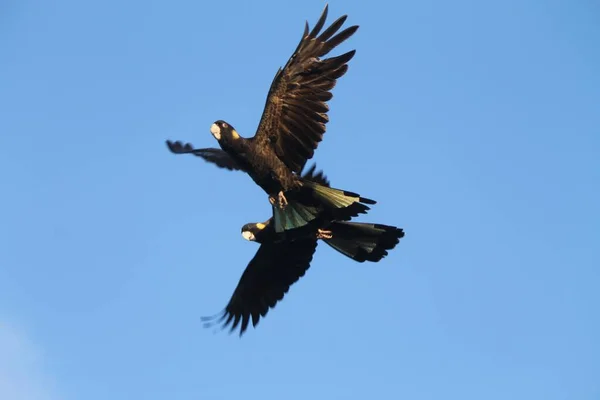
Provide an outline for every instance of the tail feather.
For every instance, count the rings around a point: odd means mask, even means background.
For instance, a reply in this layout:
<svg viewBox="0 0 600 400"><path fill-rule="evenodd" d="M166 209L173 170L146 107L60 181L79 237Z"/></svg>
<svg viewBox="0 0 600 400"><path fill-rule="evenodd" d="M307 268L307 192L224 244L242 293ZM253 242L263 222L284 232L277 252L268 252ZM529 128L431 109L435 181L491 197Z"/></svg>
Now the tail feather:
<svg viewBox="0 0 600 400"><path fill-rule="evenodd" d="M355 202L359 202L372 205L377 203L376 201L362 197L356 193L329 187L312 183L310 184L315 192L316 197L317 197L337 208L346 207Z"/></svg>
<svg viewBox="0 0 600 400"><path fill-rule="evenodd" d="M279 233L293 229L304 228L308 231L331 221L347 221L361 214L366 214L370 208L367 204L377 204L374 200L362 197L358 194L351 192L329 187L318 183L302 179L303 187L287 196L288 204L283 210L273 205L273 213L275 224L275 231Z"/></svg>
<svg viewBox="0 0 600 400"><path fill-rule="evenodd" d="M367 204L371 205L376 204L376 201L363 197L356 193L339 189L333 188L309 181L303 181L303 187L304 191L308 190L312 198L311 200L324 207L327 212L326 217L329 221L333 220L346 221L361 214L366 214L370 208Z"/></svg>
<svg viewBox="0 0 600 400"><path fill-rule="evenodd" d="M276 232L280 233L285 231L296 230L303 228L303 230L310 230L314 226L319 223L319 211L318 207L305 205L295 201L290 201L283 211L277 206L272 206L273 210L274 228ZM299 230L297 234L301 234Z"/></svg>
<svg viewBox="0 0 600 400"><path fill-rule="evenodd" d="M362 223L341 221L337 221L332 223L327 229L332 231L332 238L324 240L327 244L339 252L352 259L361 263L365 261L378 262L387 255L389 251L393 249L404 235L403 229L391 226L380 224Z"/></svg>

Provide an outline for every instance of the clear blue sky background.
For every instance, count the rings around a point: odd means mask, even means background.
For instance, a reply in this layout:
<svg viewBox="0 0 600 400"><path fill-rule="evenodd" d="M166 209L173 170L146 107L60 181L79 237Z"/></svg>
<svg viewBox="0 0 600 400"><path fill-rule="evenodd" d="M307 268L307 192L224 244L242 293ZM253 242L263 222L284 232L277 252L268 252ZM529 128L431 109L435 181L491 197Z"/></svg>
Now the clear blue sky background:
<svg viewBox="0 0 600 400"><path fill-rule="evenodd" d="M164 139L182 139L200 146L217 146L208 129L215 119L227 119L246 137L254 134L273 75L294 50L307 18L313 26L324 5L323 1L284 2L108 1L99 2L4 0L0 6L0 327L0 396L3 400L258 399L570 399L600 399L599 245L600 241L600 8L594 1L444 1L330 2L330 22L345 13L362 28L338 52L358 49L348 73L335 88L327 133L314 159L336 185L379 200L365 220L399 225L407 235L393 253L380 264L356 264L321 244L308 274L292 288L283 302L243 338L202 328L200 317L221 311L258 245L242 240L240 226L269 217L268 197L245 175L218 169L194 157L169 154Z"/></svg>

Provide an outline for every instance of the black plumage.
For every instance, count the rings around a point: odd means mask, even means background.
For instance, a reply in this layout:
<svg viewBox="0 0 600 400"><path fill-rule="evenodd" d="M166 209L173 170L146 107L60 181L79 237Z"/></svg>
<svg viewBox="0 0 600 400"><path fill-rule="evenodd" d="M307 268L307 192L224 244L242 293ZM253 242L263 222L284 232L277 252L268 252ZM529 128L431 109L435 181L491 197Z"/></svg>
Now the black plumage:
<svg viewBox="0 0 600 400"><path fill-rule="evenodd" d="M251 318L253 327L257 325L261 317L265 317L269 310L281 301L291 286L303 276L310 266L317 244L316 238L306 237L292 241L278 242L266 242L261 244L257 252L244 271L228 303L223 312L214 316L202 318L208 328L221 322L223 328L231 324L230 332L234 331L241 321L239 336L243 335Z"/></svg>
<svg viewBox="0 0 600 400"><path fill-rule="evenodd" d="M336 57L322 58L355 33L359 26L354 25L338 32L348 16L340 17L321 33L328 11L327 5L312 31L306 23L303 35L296 49L283 68L279 69L270 87L261 119L255 135L250 138L242 138L232 125L222 120L215 121L211 126L210 130L222 149L195 149L188 144L184 145L179 142L166 141L170 150L175 153L192 153L223 168L245 171L268 194L271 204L278 204L279 212L275 227L277 232L305 225L325 211L332 219L347 220L369 210L368 204L376 204L374 200L363 197L356 193L323 186L313 182L303 180L299 175L308 160L313 157L315 149L322 140L328 120L328 101L333 97L331 92L339 78L347 72L349 62L355 54L353 50Z"/></svg>
<svg viewBox="0 0 600 400"><path fill-rule="evenodd" d="M393 249L404 235L403 229L388 225L334 220L328 218L327 213L323 213L309 223L299 228L278 232L274 228L275 216L262 223L248 223L242 229L242 233L249 232L244 236L247 240L265 242L279 242L292 241L306 237L315 237L323 240L331 247L348 257L358 262L370 261L378 262L388 254L388 250ZM330 186L330 182L321 170L317 172L315 164L303 174L303 178L309 181L316 182L324 186Z"/></svg>
<svg viewBox="0 0 600 400"><path fill-rule="evenodd" d="M240 337L245 332L251 320L254 327L282 299L292 285L305 275L310 266L319 239L346 256L358 262L377 262L384 258L398 243L405 233L402 229L389 225L326 220L320 217L317 224L311 223L303 227L281 233L275 232L273 218L263 223L250 223L242 226L242 234L245 239L260 243L259 249L244 271L230 300L222 312L214 316L203 318L208 326L219 324L224 328L230 325L230 333L240 326ZM322 172L315 173L315 165L302 176L307 180L329 186L329 182Z"/></svg>
<svg viewBox="0 0 600 400"><path fill-rule="evenodd" d="M220 149L212 148L194 149L190 143L183 144L181 141L174 141L167 140L166 142L169 150L175 154L191 154L200 157L209 162L213 163L219 167L231 170L241 170L238 164L226 153Z"/></svg>

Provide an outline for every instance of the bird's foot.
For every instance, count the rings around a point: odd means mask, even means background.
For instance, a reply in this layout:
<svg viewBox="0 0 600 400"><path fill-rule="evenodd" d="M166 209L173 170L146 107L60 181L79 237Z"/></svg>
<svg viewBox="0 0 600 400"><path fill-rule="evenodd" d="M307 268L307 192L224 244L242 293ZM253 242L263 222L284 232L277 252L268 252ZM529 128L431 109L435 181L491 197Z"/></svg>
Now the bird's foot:
<svg viewBox="0 0 600 400"><path fill-rule="evenodd" d="M326 230L318 229L317 235L317 239L331 239L333 236L332 231L328 230Z"/></svg>
<svg viewBox="0 0 600 400"><path fill-rule="evenodd" d="M284 209L288 204L288 202L282 190L278 194L279 207L282 209Z"/></svg>
<svg viewBox="0 0 600 400"><path fill-rule="evenodd" d="M271 205L275 205L276 201L277 201L275 197L270 195L269 197L269 201Z"/></svg>

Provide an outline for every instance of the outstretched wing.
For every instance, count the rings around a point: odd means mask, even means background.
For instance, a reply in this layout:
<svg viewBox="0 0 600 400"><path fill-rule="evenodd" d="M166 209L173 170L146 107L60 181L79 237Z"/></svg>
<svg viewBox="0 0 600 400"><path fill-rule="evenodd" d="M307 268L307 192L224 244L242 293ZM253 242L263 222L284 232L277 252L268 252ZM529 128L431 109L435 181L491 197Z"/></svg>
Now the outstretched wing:
<svg viewBox="0 0 600 400"><path fill-rule="evenodd" d="M230 332L234 331L241 322L239 336L243 335L247 328L251 319L255 328L261 317L265 317L269 310L281 301L291 286L303 276L310 266L317 244L316 236L291 242L273 243L262 244L255 255L246 268L229 302L223 312L211 317L203 317L207 327L220 323L222 329L231 324Z"/></svg>
<svg viewBox="0 0 600 400"><path fill-rule="evenodd" d="M331 92L339 78L345 74L348 68L348 63L355 54L355 49L336 57L320 59L351 36L359 28L356 24L335 35L347 18L346 14L337 20L332 25L319 35L327 16L328 9L327 5L314 28L310 32L307 22L302 38L295 51L284 67L279 69L270 87L265 106L254 140L264 146L272 146L280 159L294 172L300 173L308 159L312 157L325 132L329 108L327 103L333 96Z"/></svg>
<svg viewBox="0 0 600 400"><path fill-rule="evenodd" d="M218 167L230 170L242 170L242 168L238 165L234 159L229 156L226 152L220 149L214 148L194 149L190 142L184 144L180 141L173 142L167 139L166 143L170 151L176 154L191 154L200 157L209 162L216 164Z"/></svg>

